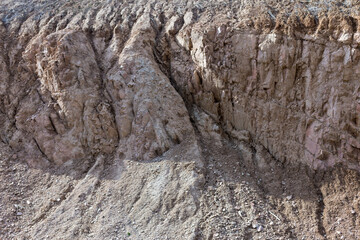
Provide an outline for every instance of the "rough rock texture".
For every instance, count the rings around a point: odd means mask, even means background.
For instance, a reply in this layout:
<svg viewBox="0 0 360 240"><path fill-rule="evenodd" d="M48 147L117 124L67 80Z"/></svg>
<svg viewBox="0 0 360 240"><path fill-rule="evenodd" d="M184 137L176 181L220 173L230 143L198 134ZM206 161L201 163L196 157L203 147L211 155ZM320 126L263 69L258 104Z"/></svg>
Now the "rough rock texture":
<svg viewBox="0 0 360 240"><path fill-rule="evenodd" d="M5 239L295 239L360 239L360 194L360 33L359 1L170 1L39 1L3 0L0 4L0 165L0 238Z"/></svg>
<svg viewBox="0 0 360 240"><path fill-rule="evenodd" d="M296 38L273 33L269 34L250 34L237 31L222 25L217 27L213 27L204 35L193 29L190 40L193 44L191 55L195 64L193 97L195 103L224 125L228 133L236 138L239 131L245 130L250 132L251 138L261 143L279 160L301 161L315 168L325 168L341 162L352 168L360 170L360 126L359 122L360 96L360 52L357 45L346 45L334 42L327 43L312 37ZM195 83L197 78L201 79L199 84Z"/></svg>

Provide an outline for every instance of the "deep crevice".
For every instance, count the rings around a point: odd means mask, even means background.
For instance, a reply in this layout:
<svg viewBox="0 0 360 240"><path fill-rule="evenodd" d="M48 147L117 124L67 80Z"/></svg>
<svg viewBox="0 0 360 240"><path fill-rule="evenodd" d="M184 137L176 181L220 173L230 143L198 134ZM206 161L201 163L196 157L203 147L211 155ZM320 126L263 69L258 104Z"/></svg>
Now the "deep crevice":
<svg viewBox="0 0 360 240"><path fill-rule="evenodd" d="M36 146L37 146L38 149L45 158L48 159L47 156L41 148L39 144L35 138L33 138L34 141Z"/></svg>

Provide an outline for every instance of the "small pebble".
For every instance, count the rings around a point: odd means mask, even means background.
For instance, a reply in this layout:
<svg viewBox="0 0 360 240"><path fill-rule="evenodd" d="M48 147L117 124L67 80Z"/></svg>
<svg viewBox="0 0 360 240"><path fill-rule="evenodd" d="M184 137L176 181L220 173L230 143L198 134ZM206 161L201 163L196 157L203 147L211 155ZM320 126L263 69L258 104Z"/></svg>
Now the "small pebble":
<svg viewBox="0 0 360 240"><path fill-rule="evenodd" d="M257 228L259 225L258 224L253 222L252 224L252 228L257 229Z"/></svg>
<svg viewBox="0 0 360 240"><path fill-rule="evenodd" d="M22 212L17 212L16 216L17 215L18 216L22 216L23 215Z"/></svg>

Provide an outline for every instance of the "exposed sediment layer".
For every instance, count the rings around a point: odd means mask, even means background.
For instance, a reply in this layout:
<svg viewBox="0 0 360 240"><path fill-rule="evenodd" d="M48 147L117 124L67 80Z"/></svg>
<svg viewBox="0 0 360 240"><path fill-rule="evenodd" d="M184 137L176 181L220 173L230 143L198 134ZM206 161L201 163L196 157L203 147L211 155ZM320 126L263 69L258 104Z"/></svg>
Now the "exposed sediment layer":
<svg viewBox="0 0 360 240"><path fill-rule="evenodd" d="M130 1L85 2L57 1L6 1L0 3L0 104L1 181L5 195L0 198L4 210L0 216L0 235L10 239L15 236L35 238L113 238L156 239L163 235L174 240L178 235L190 239L256 238L297 239L304 237L325 239L341 237L358 238L359 185L360 157L360 53L359 3L334 1L315 3L299 1L280 3L273 1L200 2ZM19 192L12 187L11 183L18 182Z"/></svg>
<svg viewBox="0 0 360 240"><path fill-rule="evenodd" d="M320 39L290 37L279 34L253 34L238 32L224 25L210 27L204 35L201 29L192 31L188 41L192 42L191 54L195 69L190 88L190 94L195 103L220 122L232 137L243 136L239 131L249 131L252 139L264 145L279 160L300 161L316 169L331 167L340 162L359 171L360 148L359 135L360 83L359 79L360 53L357 46L334 42L325 43Z"/></svg>

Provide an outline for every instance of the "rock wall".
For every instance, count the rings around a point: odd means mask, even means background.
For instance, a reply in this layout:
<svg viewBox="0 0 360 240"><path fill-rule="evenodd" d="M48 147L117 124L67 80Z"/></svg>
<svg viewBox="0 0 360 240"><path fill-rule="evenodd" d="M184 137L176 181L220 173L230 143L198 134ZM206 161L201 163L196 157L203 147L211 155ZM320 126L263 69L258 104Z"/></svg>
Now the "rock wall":
<svg viewBox="0 0 360 240"><path fill-rule="evenodd" d="M329 167L341 162L351 168L359 169L359 117L359 33L356 19L332 10L316 18L309 12L285 19L281 13L274 17L270 10L266 11L256 3L261 14L259 19L254 19L249 11L240 11L223 15L221 8L215 16L210 9L199 6L186 11L179 4L180 13L175 13L161 3L149 3L145 8L135 4L132 9L128 3L124 3L122 13L114 12L119 6L114 2L102 7L91 6L86 14L80 11L66 11L57 13L55 17L34 15L25 20L15 16L20 7L15 10L14 16L4 13L0 28L2 33L1 78L1 140L15 149L22 150L29 163L36 165L61 164L71 159L81 159L102 154L123 153L127 158L151 159L164 153L172 146L182 141L192 130L187 111L178 93L183 97L189 111L194 104L207 112L225 131L231 138L246 140L251 136L252 140L265 146L274 157L282 161L303 162L316 169ZM165 10L159 15L153 14L160 9ZM18 40L10 41L15 36Z"/></svg>
<svg viewBox="0 0 360 240"><path fill-rule="evenodd" d="M187 37L184 33L179 33L180 43L190 51L194 70L191 83L182 85L188 88L194 102L222 124L231 137L242 139L243 130L249 131L252 139L264 145L276 159L303 162L317 169L330 167L340 162L359 171L360 148L360 52L356 41L348 43L334 42L326 42L314 36L297 36L291 37L281 34L257 34L234 30L223 24L205 29L193 27ZM185 42L192 42L190 47Z"/></svg>
<svg viewBox="0 0 360 240"><path fill-rule="evenodd" d="M11 86L14 93L6 97L18 99L17 93L22 93L20 104L10 100L5 106L9 109L13 106L17 108L12 117L15 125L15 130L9 134L3 133L4 141L8 141L11 147L22 151L32 166L44 166L52 162L60 165L70 160L80 160L92 156L119 153L130 159L148 160L163 154L172 146L181 142L184 138L193 134L187 111L181 98L173 88L167 78L160 70L152 55L155 36L154 29L150 24L149 14L144 13L136 22L128 36L124 36L128 43L124 47L123 33L119 29L123 26L116 26L111 39L106 45L103 38L90 37L85 31L66 29L49 34L41 34L28 44L21 56L21 73L14 73L19 83ZM5 75L2 88L6 89L11 79ZM21 84L28 82L30 77L32 85L23 90ZM3 95L7 94L5 89Z"/></svg>
<svg viewBox="0 0 360 240"><path fill-rule="evenodd" d="M360 149L359 1L283 1L265 0L217 1L149 0L99 1L1 0L0 5L0 193L0 238L47 239L266 239L359 239Z"/></svg>

